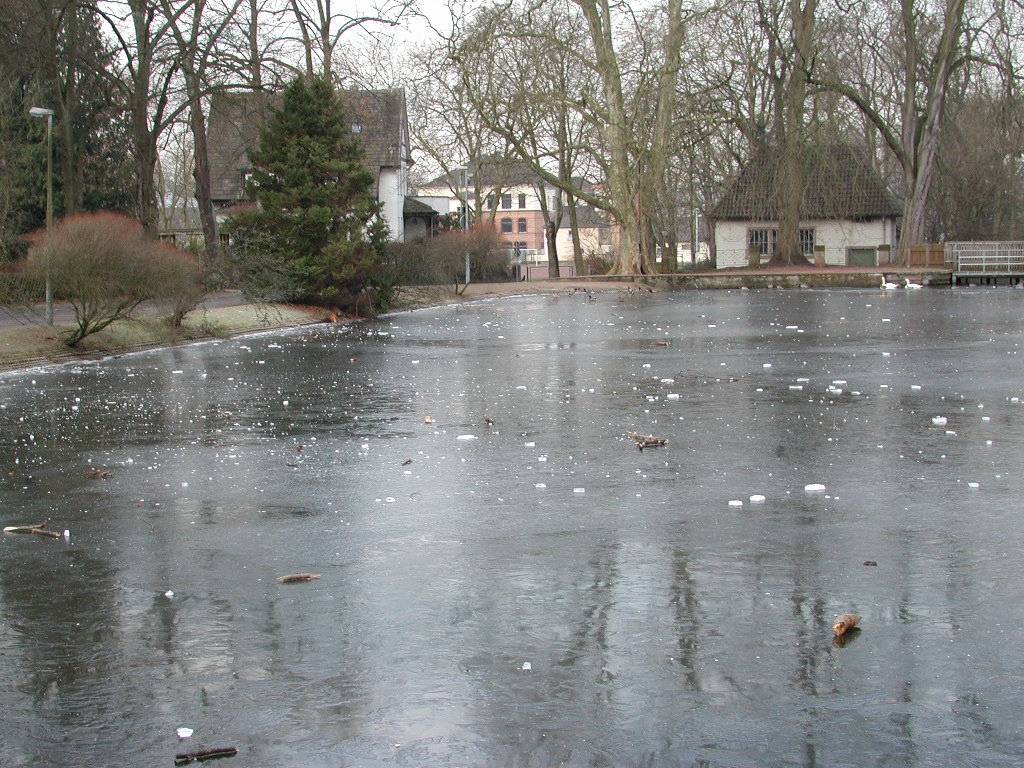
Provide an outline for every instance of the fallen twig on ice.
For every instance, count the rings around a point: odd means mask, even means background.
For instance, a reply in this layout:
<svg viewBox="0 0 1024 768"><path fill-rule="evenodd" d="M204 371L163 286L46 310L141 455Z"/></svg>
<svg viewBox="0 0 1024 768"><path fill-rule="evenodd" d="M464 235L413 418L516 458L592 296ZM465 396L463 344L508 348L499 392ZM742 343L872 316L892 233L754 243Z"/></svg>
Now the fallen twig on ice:
<svg viewBox="0 0 1024 768"><path fill-rule="evenodd" d="M10 526L2 528L4 533L27 534L35 534L55 538L63 538L63 534L52 531L45 530L46 522L38 524L25 526Z"/></svg>

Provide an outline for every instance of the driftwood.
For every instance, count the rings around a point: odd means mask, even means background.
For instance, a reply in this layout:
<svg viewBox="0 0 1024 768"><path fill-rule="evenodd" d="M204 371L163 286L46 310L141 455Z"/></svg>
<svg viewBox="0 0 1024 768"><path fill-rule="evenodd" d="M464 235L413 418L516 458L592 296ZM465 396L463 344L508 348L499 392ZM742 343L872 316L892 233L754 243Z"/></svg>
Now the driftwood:
<svg viewBox="0 0 1024 768"><path fill-rule="evenodd" d="M231 746L199 750L190 752L178 753L175 756L175 765L185 765L196 761L201 762L207 760L235 756L238 752L237 748Z"/></svg>
<svg viewBox="0 0 1024 768"><path fill-rule="evenodd" d="M278 577L277 581L281 584L307 582L320 578L320 574L310 573L296 573Z"/></svg>
<svg viewBox="0 0 1024 768"><path fill-rule="evenodd" d="M63 534L53 531L45 530L46 522L27 526L10 526L2 528L4 533L27 534L35 534L55 538L63 538Z"/></svg>
<svg viewBox="0 0 1024 768"><path fill-rule="evenodd" d="M861 618L858 614L844 613L839 616L833 624L833 629L834 635L838 637L843 635L854 628L859 622Z"/></svg>
<svg viewBox="0 0 1024 768"><path fill-rule="evenodd" d="M84 472L83 476L88 478L97 479L106 479L111 478L113 474L112 470L101 468L94 468Z"/></svg>
<svg viewBox="0 0 1024 768"><path fill-rule="evenodd" d="M659 438L649 435L645 435L635 432L628 432L629 437L633 439L635 446L641 451L647 447L665 446L668 442L668 439Z"/></svg>

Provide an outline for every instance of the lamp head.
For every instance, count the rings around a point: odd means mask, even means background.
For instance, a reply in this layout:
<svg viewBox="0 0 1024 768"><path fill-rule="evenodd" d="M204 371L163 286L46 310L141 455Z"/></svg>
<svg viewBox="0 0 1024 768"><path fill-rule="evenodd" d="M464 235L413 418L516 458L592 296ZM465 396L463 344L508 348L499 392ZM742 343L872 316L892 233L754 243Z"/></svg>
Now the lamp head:
<svg viewBox="0 0 1024 768"><path fill-rule="evenodd" d="M31 116L39 118L50 117L54 115L54 111L53 109L37 107L33 107L28 111Z"/></svg>

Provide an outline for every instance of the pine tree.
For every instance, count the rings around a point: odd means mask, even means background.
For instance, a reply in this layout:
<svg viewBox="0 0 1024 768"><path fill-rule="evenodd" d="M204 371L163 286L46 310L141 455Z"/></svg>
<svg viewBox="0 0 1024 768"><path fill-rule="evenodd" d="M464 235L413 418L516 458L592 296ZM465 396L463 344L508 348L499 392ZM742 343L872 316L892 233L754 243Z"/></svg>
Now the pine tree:
<svg viewBox="0 0 1024 768"><path fill-rule="evenodd" d="M231 219L233 261L240 270L244 291L253 298L313 301L332 304L346 294L356 294L371 283L375 270L382 261L388 233L373 193L374 176L361 164L361 150L345 118L343 105L328 82L321 79L306 80L298 78L285 90L282 104L261 131L259 146L248 150L254 170L246 189L259 206Z"/></svg>

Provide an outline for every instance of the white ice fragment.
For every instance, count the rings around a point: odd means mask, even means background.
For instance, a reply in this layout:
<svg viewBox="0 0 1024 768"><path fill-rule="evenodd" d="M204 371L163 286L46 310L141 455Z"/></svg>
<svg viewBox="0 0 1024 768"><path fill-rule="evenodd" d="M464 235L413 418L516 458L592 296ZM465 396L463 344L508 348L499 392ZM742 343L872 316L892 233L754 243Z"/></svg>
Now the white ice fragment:
<svg viewBox="0 0 1024 768"><path fill-rule="evenodd" d="M535 488L542 489L546 488L546 483L535 483L534 486Z"/></svg>
<svg viewBox="0 0 1024 768"><path fill-rule="evenodd" d="M681 396L677 393L670 393L668 394L667 394L666 398L670 400L678 400Z"/></svg>
<svg viewBox="0 0 1024 768"><path fill-rule="evenodd" d="M289 406L289 400L286 399L282 401L282 405L286 407Z"/></svg>
<svg viewBox="0 0 1024 768"><path fill-rule="evenodd" d="M832 384L838 386L844 386L848 384L847 380L834 380L833 379Z"/></svg>
<svg viewBox="0 0 1024 768"><path fill-rule="evenodd" d="M910 387L911 390L921 390L923 386L916 384L912 384Z"/></svg>
<svg viewBox="0 0 1024 768"><path fill-rule="evenodd" d="M754 494L749 497L749 501L752 503L763 503L765 500L765 496L760 494Z"/></svg>
<svg viewBox="0 0 1024 768"><path fill-rule="evenodd" d="M772 368L772 364L770 363L764 363L763 366L763 368L768 369Z"/></svg>
<svg viewBox="0 0 1024 768"><path fill-rule="evenodd" d="M186 739L192 736L194 732L193 729L186 727L179 727L176 731L177 737L180 739Z"/></svg>
<svg viewBox="0 0 1024 768"><path fill-rule="evenodd" d="M175 596L173 590L168 590L163 593L164 598L171 599Z"/></svg>
<svg viewBox="0 0 1024 768"><path fill-rule="evenodd" d="M66 528L63 533L63 537L65 541L69 541L70 539L70 531Z"/></svg>
<svg viewBox="0 0 1024 768"><path fill-rule="evenodd" d="M465 441L468 440L473 440L478 439L476 435L468 434L459 435L456 439Z"/></svg>
<svg viewBox="0 0 1024 768"><path fill-rule="evenodd" d="M799 383L807 383L811 380L810 379L806 377L800 377L795 380Z"/></svg>
<svg viewBox="0 0 1024 768"><path fill-rule="evenodd" d="M384 501L387 503L393 503L397 500L393 497L390 496L386 497Z"/></svg>
<svg viewBox="0 0 1024 768"><path fill-rule="evenodd" d="M788 330L794 330L798 329L799 326L795 325L788 325L784 327Z"/></svg>
<svg viewBox="0 0 1024 768"><path fill-rule="evenodd" d="M515 390L520 390L524 391L528 388L524 385L523 385L516 386Z"/></svg>
<svg viewBox="0 0 1024 768"><path fill-rule="evenodd" d="M805 485L804 490L807 492L818 492L823 491L827 488L825 485L818 483L813 483Z"/></svg>
<svg viewBox="0 0 1024 768"><path fill-rule="evenodd" d="M803 389L803 385L789 385L789 390L799 391Z"/></svg>
<svg viewBox="0 0 1024 768"><path fill-rule="evenodd" d="M977 482L968 482L968 487L974 489L979 487L979 483Z"/></svg>
<svg viewBox="0 0 1024 768"><path fill-rule="evenodd" d="M946 430L944 435L951 436L956 436L957 433L953 430Z"/></svg>
<svg viewBox="0 0 1024 768"><path fill-rule="evenodd" d="M414 365L416 365L420 363L420 360L413 360L410 362Z"/></svg>
<svg viewBox="0 0 1024 768"><path fill-rule="evenodd" d="M731 500L728 502L728 506L733 507L741 507L744 505L743 504L742 500Z"/></svg>
<svg viewBox="0 0 1024 768"><path fill-rule="evenodd" d="M573 489L574 494L585 494L585 488L583 487L577 487Z"/></svg>
<svg viewBox="0 0 1024 768"><path fill-rule="evenodd" d="M522 670L525 671L529 671L533 668L531 662L524 662L522 665Z"/></svg>
<svg viewBox="0 0 1024 768"><path fill-rule="evenodd" d="M931 421L934 425L939 426L943 426L947 424L947 417L943 416L934 416Z"/></svg>
<svg viewBox="0 0 1024 768"><path fill-rule="evenodd" d="M526 447L535 447L536 443L532 441L528 442L527 442L523 445Z"/></svg>

